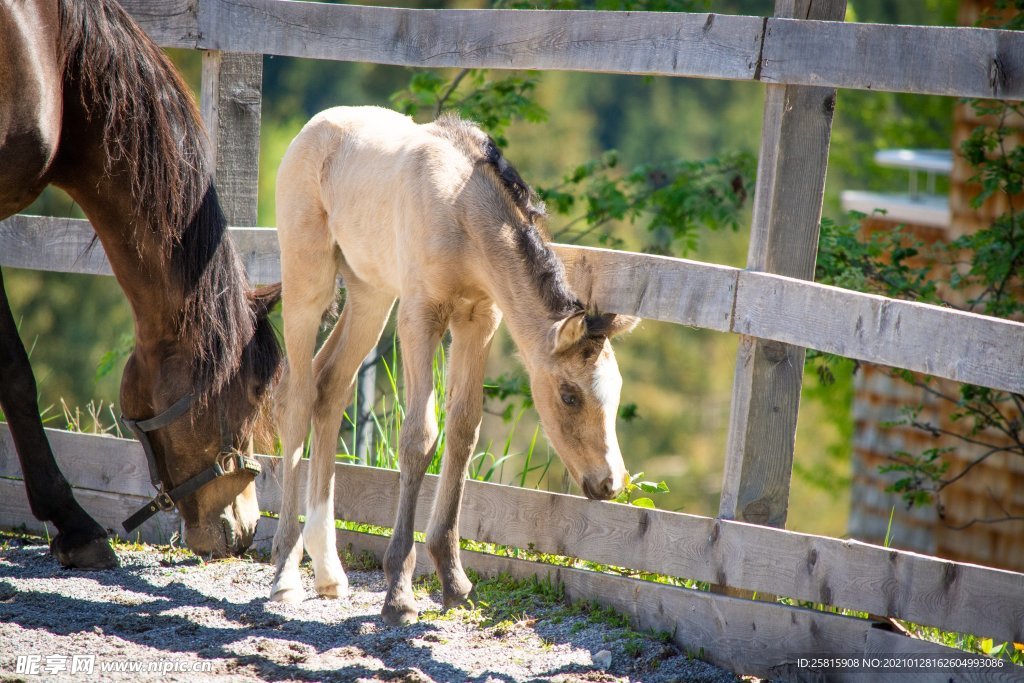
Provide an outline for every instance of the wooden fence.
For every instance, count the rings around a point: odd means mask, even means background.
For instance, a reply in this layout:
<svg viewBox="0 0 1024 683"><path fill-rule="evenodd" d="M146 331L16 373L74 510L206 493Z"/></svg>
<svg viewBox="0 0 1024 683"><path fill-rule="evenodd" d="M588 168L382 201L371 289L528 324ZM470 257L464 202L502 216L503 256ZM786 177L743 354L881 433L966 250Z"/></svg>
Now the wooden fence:
<svg viewBox="0 0 1024 683"><path fill-rule="evenodd" d="M232 226L254 225L262 54L409 65L574 70L762 81L766 86L764 122L748 264L744 269L665 257L559 245L574 286L591 292L602 310L740 334L720 517L715 519L588 501L583 498L468 482L460 531L464 537L871 613L1007 641L1024 642L1024 575L784 529L805 347L1024 394L1024 324L814 284L812 279L836 87L969 96L1024 99L1024 34L997 30L844 24L845 0L778 0L773 18L692 14L469 10L409 10L269 0L122 0L160 45L204 50L201 107L216 146L219 190ZM486 554L464 553L466 565L482 572L548 576L563 583L570 598L597 600L631 615L639 627L668 631L682 647L738 672L802 680L819 679L799 658L842 655L954 655L955 651L890 632L871 620ZM54 450L83 504L101 523L112 528L152 492L140 446L133 441L50 431ZM93 233L85 220L16 216L0 223L0 265L91 274L111 273L100 246L86 250ZM337 517L389 527L397 500L396 472L338 464ZM0 524L42 528L29 512L8 432L0 425ZM238 227L231 230L254 282L279 279L276 235L271 229ZM279 508L278 459L266 457L257 488L263 510ZM964 668L931 672L938 679L1015 679L1021 671ZM339 530L340 542L382 555L385 538ZM143 538L165 540L178 522L166 514L144 527ZM426 522L435 481L427 479L416 526ZM271 537L276 520L263 519L258 541Z"/></svg>

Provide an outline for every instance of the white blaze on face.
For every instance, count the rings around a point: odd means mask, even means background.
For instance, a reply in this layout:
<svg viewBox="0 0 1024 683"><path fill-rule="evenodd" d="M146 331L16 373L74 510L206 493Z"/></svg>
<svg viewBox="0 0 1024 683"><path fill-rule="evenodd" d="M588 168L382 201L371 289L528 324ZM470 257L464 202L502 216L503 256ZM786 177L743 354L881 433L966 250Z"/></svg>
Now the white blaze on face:
<svg viewBox="0 0 1024 683"><path fill-rule="evenodd" d="M610 352L602 353L596 366L592 386L595 398L601 404L604 415L604 425L605 449L604 458L616 490L623 488L626 472L616 435L616 423L622 380L614 357Z"/></svg>
<svg viewBox="0 0 1024 683"><path fill-rule="evenodd" d="M615 441L615 423L617 415L617 410L622 384L622 380L614 358L610 353L603 353L596 365L592 381L592 388L595 398L602 407L605 419L606 438L613 442L607 444L609 450L617 445Z"/></svg>

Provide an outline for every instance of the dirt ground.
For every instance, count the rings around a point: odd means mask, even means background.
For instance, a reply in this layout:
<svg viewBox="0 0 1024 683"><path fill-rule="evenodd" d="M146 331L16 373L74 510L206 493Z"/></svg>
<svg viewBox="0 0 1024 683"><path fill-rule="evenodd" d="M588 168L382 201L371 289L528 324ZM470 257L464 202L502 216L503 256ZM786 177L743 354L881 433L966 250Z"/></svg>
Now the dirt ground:
<svg viewBox="0 0 1024 683"><path fill-rule="evenodd" d="M39 540L0 534L0 680L40 681L137 680L326 681L437 681L499 683L518 681L601 682L737 681L735 675L684 654L660 636L633 632L618 615L584 606L569 606L549 589L496 579L480 582L477 609L442 612L430 580L418 582L421 622L408 627L388 628L378 616L384 593L383 572L349 561L351 592L345 599L331 600L310 597L297 606L267 602L272 567L254 558L206 563L185 551L145 546L118 547L121 569L89 572L62 570ZM312 596L312 577L305 568L306 590Z"/></svg>

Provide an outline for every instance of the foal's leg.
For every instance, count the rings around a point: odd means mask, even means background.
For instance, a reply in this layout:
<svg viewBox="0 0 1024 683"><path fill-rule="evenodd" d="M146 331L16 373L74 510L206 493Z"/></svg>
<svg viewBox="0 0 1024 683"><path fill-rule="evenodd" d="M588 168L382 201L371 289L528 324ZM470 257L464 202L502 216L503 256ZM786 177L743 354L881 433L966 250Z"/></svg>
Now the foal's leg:
<svg viewBox="0 0 1024 683"><path fill-rule="evenodd" d="M278 197L282 267L282 309L287 366L275 399L275 418L282 445L282 482L283 496L278 525L272 545L272 561L275 566L275 576L271 590L271 600L297 603L303 599L299 568L303 550L298 518L302 510L301 482L296 473L309 429L316 391L313 376L313 354L322 317L335 296L337 271L333 253L323 236L327 232L321 216L306 215L279 193ZM314 239L319 234L323 241Z"/></svg>
<svg viewBox="0 0 1024 683"><path fill-rule="evenodd" d="M399 445L400 483L399 501L394 531L384 557L384 569L388 588L382 612L383 619L392 626L416 622L417 614L411 581L415 565L415 549L413 543L413 530L416 505L422 480L435 448L438 432L434 409L435 401L433 386L432 360L446 323L437 320L428 306L404 300L399 305L398 330L401 343L407 404L405 421L402 426Z"/></svg>
<svg viewBox="0 0 1024 683"><path fill-rule="evenodd" d="M452 337L449 367L446 412L446 444L440 482L427 535L427 548L435 564L442 587L444 607L449 608L464 605L472 587L460 562L458 523L468 461L477 442L482 415L483 397L482 390L486 359L494 333L500 320L500 312L490 304L479 306L468 315L455 315L450 326Z"/></svg>
<svg viewBox="0 0 1024 683"><path fill-rule="evenodd" d="M349 270L342 269L347 292L345 304L340 319L314 361L317 395L313 416L313 440L308 479L306 517L302 535L313 565L316 592L323 597L340 597L346 593L348 582L337 552L334 509L335 459L338 435L344 410L350 403L355 378L362 361L377 342L387 321L394 299L357 280Z"/></svg>

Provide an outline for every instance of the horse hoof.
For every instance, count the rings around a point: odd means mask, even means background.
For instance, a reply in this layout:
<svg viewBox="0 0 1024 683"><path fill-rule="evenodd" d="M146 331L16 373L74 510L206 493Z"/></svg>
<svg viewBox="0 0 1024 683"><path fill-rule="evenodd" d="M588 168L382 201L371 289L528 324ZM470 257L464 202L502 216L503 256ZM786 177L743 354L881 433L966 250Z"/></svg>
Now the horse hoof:
<svg viewBox="0 0 1024 683"><path fill-rule="evenodd" d="M301 603L304 599L304 592L301 588L281 587L272 591L270 598L271 602L278 602L290 604L296 604Z"/></svg>
<svg viewBox="0 0 1024 683"><path fill-rule="evenodd" d="M464 574L462 577L453 581L447 586L442 585L442 602L445 609L464 608L471 608L471 601L474 597L474 585Z"/></svg>
<svg viewBox="0 0 1024 683"><path fill-rule="evenodd" d="M464 594L459 594L443 595L443 605L446 610L461 608L471 608L470 596L468 593Z"/></svg>
<svg viewBox="0 0 1024 683"><path fill-rule="evenodd" d="M51 542L50 547L51 552L62 566L66 568L91 569L98 570L119 568L121 564L117 556L111 547L106 537L95 538L81 544L73 545L65 539L62 534L58 534Z"/></svg>
<svg viewBox="0 0 1024 683"><path fill-rule="evenodd" d="M390 626L406 626L417 623L418 619L418 612L414 609L410 608L392 607L385 605L382 610L381 615L384 622Z"/></svg>
<svg viewBox="0 0 1024 683"><path fill-rule="evenodd" d="M347 581L343 582L333 582L321 585L316 585L315 589L318 595L323 598L335 599L345 597L348 593L348 586Z"/></svg>

